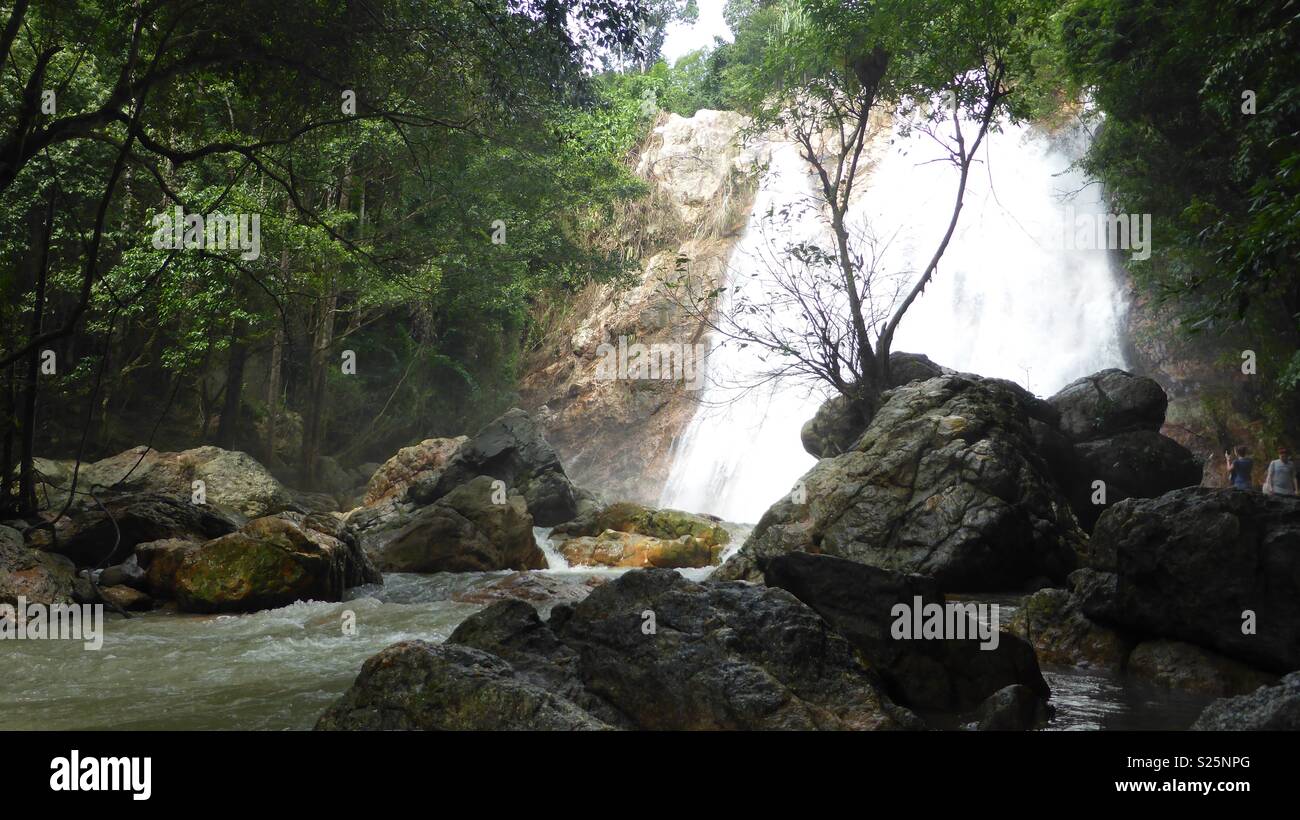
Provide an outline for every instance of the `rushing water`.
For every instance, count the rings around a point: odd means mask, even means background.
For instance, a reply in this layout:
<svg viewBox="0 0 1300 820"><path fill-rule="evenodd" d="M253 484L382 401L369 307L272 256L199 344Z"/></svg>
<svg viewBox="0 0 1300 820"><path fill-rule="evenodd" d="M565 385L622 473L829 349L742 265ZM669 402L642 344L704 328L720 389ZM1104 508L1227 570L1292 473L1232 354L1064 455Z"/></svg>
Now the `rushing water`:
<svg viewBox="0 0 1300 820"><path fill-rule="evenodd" d="M86 652L79 641L6 641L0 648L5 675L0 676L0 729L310 729L328 706L347 689L368 657L400 640L444 641L459 623L491 601L482 591L513 573L386 574L384 585L354 589L343 603L309 602L247 615L199 616L160 611L125 620L113 616L106 622L104 649ZM1048 729L1184 729L1193 721L1207 699L1171 692L1110 674L1062 667L1045 667L1056 713ZM614 577L626 570L553 569L527 574L545 583L557 597L537 606L545 613L556 600L578 600L589 591L593 579ZM356 635L345 636L342 627L344 612L356 613ZM701 581L711 570L687 570L683 574Z"/></svg>
<svg viewBox="0 0 1300 820"><path fill-rule="evenodd" d="M972 173L961 220L935 279L902 321L892 349L924 353L947 367L1013 380L1044 396L1077 378L1106 367L1124 366L1120 331L1125 302L1108 252L1071 249L1066 229L1077 219L1103 213L1100 191L1069 166L1087 146L1084 133L1068 130L1056 135L1011 125L990 136ZM787 378L752 387L773 367L754 347L726 343L712 347L699 409L677 443L673 466L661 498L661 505L718 515L728 520L755 522L814 462L800 445L799 431L826 396L817 386ZM922 270L949 221L957 174L950 164L934 161L942 152L928 136L884 131L869 148L876 161L862 179L849 215L859 250L873 249L880 261L875 303L888 306L897 287ZM729 279L737 298L763 303L773 287L772 265L790 244L826 236L825 224L810 207L812 181L793 144L775 142L747 229L732 254ZM780 308L764 320L777 326L798 323L798 317Z"/></svg>

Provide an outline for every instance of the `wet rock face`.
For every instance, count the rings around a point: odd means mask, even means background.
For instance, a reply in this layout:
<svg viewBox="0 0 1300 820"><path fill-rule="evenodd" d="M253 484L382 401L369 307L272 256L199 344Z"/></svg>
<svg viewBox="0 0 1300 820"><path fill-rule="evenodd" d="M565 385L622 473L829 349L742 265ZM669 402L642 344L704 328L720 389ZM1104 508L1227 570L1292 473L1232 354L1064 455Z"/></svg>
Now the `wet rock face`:
<svg viewBox="0 0 1300 820"><path fill-rule="evenodd" d="M1084 599L1083 612L1095 620L1144 634L1191 642L1266 670L1283 673L1300 667L1300 499L1226 489L1186 488L1152 499L1129 499L1110 508L1100 517L1089 546L1088 563L1110 586Z"/></svg>
<svg viewBox="0 0 1300 820"><path fill-rule="evenodd" d="M1044 701L1051 695L1030 645L1013 635L1000 634L995 647L983 650L974 616L962 615L962 626L968 639L898 639L893 636L897 604L913 607L918 597L925 604L944 606L945 596L931 578L895 572L832 557L793 553L772 558L765 566L766 585L784 588L806 603L861 652L871 668L883 677L888 691L901 704L917 708L958 712L972 709L1003 688L1019 684Z"/></svg>
<svg viewBox="0 0 1300 820"><path fill-rule="evenodd" d="M810 609L782 590L737 583L692 583L671 570L635 570L603 585L574 607L557 606L548 622L540 621L532 607L520 601L501 601L466 620L445 645L455 652L469 652L514 687L527 687L528 703L537 704L549 692L574 729L603 725L645 729L878 729L922 727L918 718L881 696L875 678L857 662L851 646ZM435 674L387 683L375 680L381 669L402 667L393 657L408 651L396 646L371 659L352 688L323 718L320 728L436 727L457 716L466 716L462 728L493 728L515 714L513 695L482 711L476 707L484 700L459 694L463 673L444 686Z"/></svg>
<svg viewBox="0 0 1300 820"><path fill-rule="evenodd" d="M1250 694L1215 701L1206 708L1191 728L1203 731L1300 731L1300 672L1294 672L1284 677L1278 685L1262 687Z"/></svg>
<svg viewBox="0 0 1300 820"><path fill-rule="evenodd" d="M1117 369L1107 369L1074 381L1047 400L1060 412L1059 429L1074 441L1086 441L1132 431L1158 431L1164 422L1168 399L1163 389L1154 380Z"/></svg>
<svg viewBox="0 0 1300 820"><path fill-rule="evenodd" d="M551 526L573 519L578 514L578 494L566 476L558 456L529 414L516 407L485 426L458 448L435 478L431 475L413 482L408 489L406 498L418 504L428 504L441 498L479 475L500 480L521 494L538 526Z"/></svg>
<svg viewBox="0 0 1300 820"><path fill-rule="evenodd" d="M488 476L479 476L458 486L429 506L415 512L404 526L370 553L380 571L403 572L481 571L542 569L546 567L545 556L537 545L532 530L534 522L523 496L516 492L505 493L499 504L496 499L502 492L495 479Z"/></svg>
<svg viewBox="0 0 1300 820"><path fill-rule="evenodd" d="M759 580L761 560L792 551L827 554L882 568L933 576L945 591L1015 589L1035 578L1063 579L1072 569L1083 537L1044 460L1037 453L1029 419L1050 416L1050 407L1010 382L954 374L910 384L886 393L884 403L852 452L819 461L800 481L801 492L780 501L766 513L739 553L720 568L720 577Z"/></svg>

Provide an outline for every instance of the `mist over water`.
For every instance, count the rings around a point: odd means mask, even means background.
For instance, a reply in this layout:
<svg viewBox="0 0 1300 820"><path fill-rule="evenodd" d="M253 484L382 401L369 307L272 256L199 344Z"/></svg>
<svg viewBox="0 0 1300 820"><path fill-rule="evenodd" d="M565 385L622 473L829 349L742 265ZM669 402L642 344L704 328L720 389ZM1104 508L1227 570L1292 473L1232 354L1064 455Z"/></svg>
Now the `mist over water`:
<svg viewBox="0 0 1300 820"><path fill-rule="evenodd" d="M933 281L907 313L896 334L892 350L923 353L938 363L954 369L1012 380L1045 397L1077 378L1107 367L1125 367L1120 338L1125 300L1109 251L1073 249L1067 237L1074 233L1073 219L1098 217L1105 211L1101 189L1069 166L1087 148L1087 132L1067 129L1053 136L1031 127L1008 125L988 136L972 169L960 222ZM712 341L699 408L676 445L673 467L660 499L660 505L716 515L728 520L754 522L816 461L802 449L798 432L828 395L822 386L793 376L754 386L777 362L770 353ZM877 135L867 149L877 161L860 179L849 217L859 250L870 246L884 272L875 290L878 303L887 305L896 289L909 287L925 266L950 220L958 173L932 138L916 131L905 137L896 130ZM794 144L777 142L762 180L748 226L733 252L728 283L743 300L764 301L773 286L769 270L787 244L825 237L828 227L810 208L815 184ZM793 325L801 319L791 310L772 319ZM735 297L728 293L721 308L725 312Z"/></svg>

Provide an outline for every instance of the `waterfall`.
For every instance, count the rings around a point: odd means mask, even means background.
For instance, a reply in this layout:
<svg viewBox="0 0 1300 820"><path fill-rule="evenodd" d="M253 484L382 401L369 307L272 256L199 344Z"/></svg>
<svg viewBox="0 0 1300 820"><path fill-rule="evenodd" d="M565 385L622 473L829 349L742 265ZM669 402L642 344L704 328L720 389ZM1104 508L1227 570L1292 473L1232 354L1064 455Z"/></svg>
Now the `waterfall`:
<svg viewBox="0 0 1300 820"><path fill-rule="evenodd" d="M1069 249L1076 219L1097 218L1106 211L1100 188L1069 167L1088 145L1081 129L1050 135L1036 128L1008 124L988 137L970 177L961 220L934 279L901 322L892 349L926 354L939 365L1014 381L1046 397L1074 379L1107 367L1125 367L1120 338L1125 300L1108 251ZM821 385L790 377L753 387L757 377L771 369L773 356L712 338L699 408L675 444L674 462L660 499L661 506L711 513L728 520L754 522L815 462L801 447L799 431L828 395ZM958 174L929 135L886 130L872 139L875 163L861 178L849 215L858 232L869 226L885 270L907 274L899 279L913 281L940 240L950 217ZM763 175L748 225L732 253L723 312L737 295L757 296L770 283L765 262L790 243L825 235L826 224L808 209L814 182L793 143L773 142L770 163ZM769 214L791 209L793 217L774 221ZM778 313L768 321L796 320Z"/></svg>

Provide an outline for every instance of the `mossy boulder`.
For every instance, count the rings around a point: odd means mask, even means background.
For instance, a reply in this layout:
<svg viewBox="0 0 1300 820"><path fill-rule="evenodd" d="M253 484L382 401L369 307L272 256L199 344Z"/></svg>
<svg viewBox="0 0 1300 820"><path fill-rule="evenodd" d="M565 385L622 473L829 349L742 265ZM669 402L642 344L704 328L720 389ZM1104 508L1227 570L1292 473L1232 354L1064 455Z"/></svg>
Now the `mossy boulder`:
<svg viewBox="0 0 1300 820"><path fill-rule="evenodd" d="M186 553L175 575L175 595L182 610L201 613L248 612L285 606L299 600L339 600L343 585L333 576L331 559L327 552L308 540L296 538L283 531L261 536L238 532L214 540Z"/></svg>
<svg viewBox="0 0 1300 820"><path fill-rule="evenodd" d="M175 598L183 610L197 612L243 612L284 606L299 600L339 601L347 587L382 582L382 577L366 557L350 527L332 516L288 512L249 521L238 532L197 545L173 538L139 545L136 558L144 570L148 592L156 598Z"/></svg>
<svg viewBox="0 0 1300 820"><path fill-rule="evenodd" d="M659 538L609 529L597 536L582 536L561 541L559 551L571 565L594 566L680 568L712 566L718 564L721 548L707 540L685 535L675 538Z"/></svg>
<svg viewBox="0 0 1300 820"><path fill-rule="evenodd" d="M595 510L554 528L551 536L556 539L585 536L599 536L610 530L662 539L677 539L687 536L707 547L721 548L729 542L731 536L716 518L669 509L655 509L631 502L617 502Z"/></svg>

